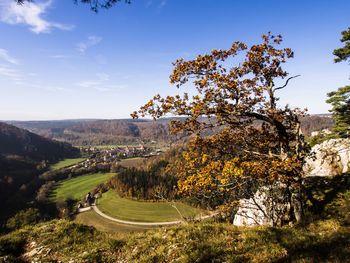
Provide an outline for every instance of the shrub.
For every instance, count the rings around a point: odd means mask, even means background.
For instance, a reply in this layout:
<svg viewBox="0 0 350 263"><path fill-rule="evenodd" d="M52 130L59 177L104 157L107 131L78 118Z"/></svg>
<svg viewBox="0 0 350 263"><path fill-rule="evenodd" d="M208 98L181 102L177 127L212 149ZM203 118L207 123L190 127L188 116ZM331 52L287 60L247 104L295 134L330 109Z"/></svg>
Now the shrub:
<svg viewBox="0 0 350 263"><path fill-rule="evenodd" d="M39 210L35 208L28 208L28 209L20 211L7 221L6 226L8 229L13 230L27 225L31 225L39 222L41 218L41 216Z"/></svg>
<svg viewBox="0 0 350 263"><path fill-rule="evenodd" d="M346 225L350 225L350 190L347 191L343 193L339 193L335 199L329 204L325 207L325 212L328 217L334 217L340 221L342 223Z"/></svg>

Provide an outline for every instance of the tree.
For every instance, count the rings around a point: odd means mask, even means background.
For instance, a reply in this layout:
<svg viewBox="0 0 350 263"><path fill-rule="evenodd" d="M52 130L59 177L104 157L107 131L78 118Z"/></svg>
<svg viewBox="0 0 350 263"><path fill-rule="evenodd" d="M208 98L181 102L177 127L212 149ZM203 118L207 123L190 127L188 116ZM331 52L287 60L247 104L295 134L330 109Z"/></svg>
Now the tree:
<svg viewBox="0 0 350 263"><path fill-rule="evenodd" d="M89 4L92 11L97 12L102 8L105 9L108 9L112 7L118 3L123 1L126 3L130 4L131 2L131 0L73 0L73 2L77 4L79 2L86 4ZM34 0L13 0L15 1L19 4L23 4L26 2L34 2Z"/></svg>
<svg viewBox="0 0 350 263"><path fill-rule="evenodd" d="M332 108L329 112L332 112L335 123L334 131L338 136L343 137L348 137L350 128L350 86L345 86L338 89L327 94L328 98L327 103L331 104ZM333 53L336 57L335 62L347 61L350 56L350 26L347 30L342 32L342 37L341 42L345 42L344 47L340 48L334 50Z"/></svg>
<svg viewBox="0 0 350 263"><path fill-rule="evenodd" d="M341 137L349 137L350 125L350 86L345 86L338 89L327 94L329 98L326 102L332 105L332 109L329 111L332 112L334 121L335 121L335 125L333 129L336 134Z"/></svg>
<svg viewBox="0 0 350 263"><path fill-rule="evenodd" d="M345 43L344 47L336 49L333 51L333 55L337 56L336 57L334 60L335 62L339 62L348 60L350 56L350 27L345 31L344 31L340 34L342 34L341 42L343 42Z"/></svg>
<svg viewBox="0 0 350 263"><path fill-rule="evenodd" d="M305 113L298 109L292 109L287 105L281 109L277 104L278 98L276 93L287 86L290 80L298 76L287 78L288 74L281 65L294 56L290 48L276 49L282 40L282 36L274 36L269 33L262 36L262 43L249 47L242 42L236 42L227 50L213 50L210 54L200 55L195 59L188 61L180 59L175 62L170 82L179 88L191 81L198 93L191 97L187 94L163 97L157 95L137 111L130 115L134 118L150 115L156 119L168 114L186 117L182 119L172 121L170 128L173 133L188 132L194 136L177 165L179 172L179 189L183 194L193 196L203 202L207 202L212 208L221 205L225 208L234 207L238 199L252 195L261 187L268 189L269 194L276 197L273 202L282 204L285 209L277 215L273 211L268 215L274 225L301 218L295 213L302 208L300 199L301 191L302 166L307 149L300 131L299 117ZM214 130L214 135L207 137L203 136L208 129ZM284 81L282 85L276 86L276 80Z"/></svg>

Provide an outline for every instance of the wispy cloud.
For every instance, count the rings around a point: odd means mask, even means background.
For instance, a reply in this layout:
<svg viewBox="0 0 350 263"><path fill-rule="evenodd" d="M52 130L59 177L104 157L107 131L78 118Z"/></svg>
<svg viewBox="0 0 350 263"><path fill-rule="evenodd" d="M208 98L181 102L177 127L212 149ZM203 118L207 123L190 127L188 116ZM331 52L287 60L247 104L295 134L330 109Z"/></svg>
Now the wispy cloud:
<svg viewBox="0 0 350 263"><path fill-rule="evenodd" d="M0 59L1 59L9 63L17 65L19 64L19 61L11 56L10 56L8 51L4 49L1 49L0 47Z"/></svg>
<svg viewBox="0 0 350 263"><path fill-rule="evenodd" d="M5 23L14 25L18 24L22 24L30 26L30 30L36 34L45 33L49 33L54 28L62 30L72 30L75 26L55 22L44 19L43 15L47 13L48 8L50 8L53 2L52 0L45 1L40 3L36 2L26 2L22 5L18 5L15 1L11 0L0 0L0 20Z"/></svg>
<svg viewBox="0 0 350 263"><path fill-rule="evenodd" d="M152 6L153 5L154 5L158 8L156 9L160 9L162 8L167 4L167 0L148 0L146 3L146 7L148 8Z"/></svg>
<svg viewBox="0 0 350 263"><path fill-rule="evenodd" d="M0 65L0 76L3 76L12 80L16 82L17 82L21 81L22 78L20 73L15 69L11 67L4 65Z"/></svg>
<svg viewBox="0 0 350 263"><path fill-rule="evenodd" d="M110 77L108 74L104 73L100 73L96 74L100 81L107 81L111 78Z"/></svg>
<svg viewBox="0 0 350 263"><path fill-rule="evenodd" d="M70 57L66 55L62 55L58 54L56 55L51 55L50 58L59 59L64 59Z"/></svg>
<svg viewBox="0 0 350 263"><path fill-rule="evenodd" d="M77 86L85 88L94 89L100 91L108 91L125 88L125 85L119 85L111 84L110 81L110 77L108 74L104 73L99 73L97 74L96 75L96 79L92 80L86 80L76 83Z"/></svg>
<svg viewBox="0 0 350 263"><path fill-rule="evenodd" d="M160 9L164 7L166 5L167 1L168 0L161 0L158 6L158 9Z"/></svg>
<svg viewBox="0 0 350 263"><path fill-rule="evenodd" d="M89 36L86 41L80 42L76 45L76 47L77 51L81 53L81 54L85 54L86 50L89 48L94 46L98 44L102 41L102 37L97 36L93 35L91 36Z"/></svg>
<svg viewBox="0 0 350 263"><path fill-rule="evenodd" d="M76 85L84 88L92 88L96 87L100 84L102 83L99 81L92 81L86 80L88 81L82 81L77 83Z"/></svg>

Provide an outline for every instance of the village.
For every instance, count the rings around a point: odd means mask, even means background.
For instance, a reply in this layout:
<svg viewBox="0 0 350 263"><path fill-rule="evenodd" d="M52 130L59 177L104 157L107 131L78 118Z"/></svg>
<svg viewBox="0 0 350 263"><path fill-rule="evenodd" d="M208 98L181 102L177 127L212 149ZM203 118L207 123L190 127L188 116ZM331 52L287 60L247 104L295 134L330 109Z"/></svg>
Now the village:
<svg viewBox="0 0 350 263"><path fill-rule="evenodd" d="M94 146L88 147L83 147L80 149L83 156L87 156L87 159L83 162L75 165L74 168L81 167L87 168L93 165L99 164L103 163L112 165L113 164L117 165L121 160L121 159L136 158L136 157L147 158L154 156L160 155L163 151L161 149L152 147L145 147L144 144L140 144L136 146L110 146L103 148Z"/></svg>

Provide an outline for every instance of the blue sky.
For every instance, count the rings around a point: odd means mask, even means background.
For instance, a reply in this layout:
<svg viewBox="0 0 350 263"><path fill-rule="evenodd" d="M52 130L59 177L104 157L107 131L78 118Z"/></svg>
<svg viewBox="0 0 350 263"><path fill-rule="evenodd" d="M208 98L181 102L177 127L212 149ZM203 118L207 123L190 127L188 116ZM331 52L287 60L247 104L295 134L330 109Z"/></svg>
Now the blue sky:
<svg viewBox="0 0 350 263"><path fill-rule="evenodd" d="M133 0L131 5L121 3L109 10L101 10L98 14L92 13L86 5L74 5L71 0L35 0L35 4L20 6L14 5L12 0L0 0L0 120L36 120L86 118L129 118L129 114L157 93L164 95L177 93L176 88L169 85L169 75L174 61L178 58L190 59L214 48L228 48L233 41L240 40L249 44L257 43L260 39L261 34L270 31L275 34L282 34L284 38L283 45L294 49L295 57L285 66L291 75L299 74L302 76L292 81L288 87L280 92L281 102L308 109L310 113L326 113L330 107L325 103L326 93L341 86L349 85L350 66L345 63L333 63L332 50L340 46L340 32L350 26L349 16L350 1L346 0L244 0Z"/></svg>

